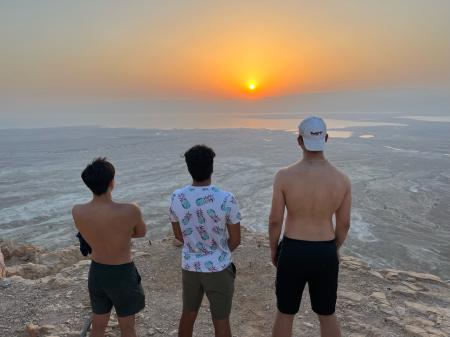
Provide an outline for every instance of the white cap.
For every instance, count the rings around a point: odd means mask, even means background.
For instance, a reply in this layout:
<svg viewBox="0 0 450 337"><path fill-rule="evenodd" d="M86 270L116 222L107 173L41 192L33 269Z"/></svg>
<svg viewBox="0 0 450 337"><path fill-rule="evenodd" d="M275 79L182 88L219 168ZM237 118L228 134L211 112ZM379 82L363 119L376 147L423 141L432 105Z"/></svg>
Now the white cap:
<svg viewBox="0 0 450 337"><path fill-rule="evenodd" d="M325 142L327 131L326 125L322 118L318 117L308 117L301 122L299 126L299 132L300 136L302 136L305 147L308 151L324 151L325 146Z"/></svg>

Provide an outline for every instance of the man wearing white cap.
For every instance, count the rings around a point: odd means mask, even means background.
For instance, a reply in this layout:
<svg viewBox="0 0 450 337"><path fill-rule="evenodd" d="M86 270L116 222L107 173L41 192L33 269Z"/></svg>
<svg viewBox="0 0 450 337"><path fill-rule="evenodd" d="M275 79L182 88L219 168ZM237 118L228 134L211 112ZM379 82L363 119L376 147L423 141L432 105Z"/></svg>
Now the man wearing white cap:
<svg viewBox="0 0 450 337"><path fill-rule="evenodd" d="M273 337L292 337L292 327L294 316L298 312L304 287L308 284L312 309L319 317L322 337L341 337L339 324L335 314L339 264L338 251L346 238L350 225L351 195L351 185L349 179L329 162L324 155L324 150L328 137L325 121L318 117L311 117L302 121L299 127L298 143L303 151L303 158L290 166L277 171L274 182L272 206L269 221L269 233L272 261L277 268L276 285L277 306L278 310L273 329ZM282 241L280 242L285 209L287 213ZM333 225L333 214L337 220Z"/></svg>

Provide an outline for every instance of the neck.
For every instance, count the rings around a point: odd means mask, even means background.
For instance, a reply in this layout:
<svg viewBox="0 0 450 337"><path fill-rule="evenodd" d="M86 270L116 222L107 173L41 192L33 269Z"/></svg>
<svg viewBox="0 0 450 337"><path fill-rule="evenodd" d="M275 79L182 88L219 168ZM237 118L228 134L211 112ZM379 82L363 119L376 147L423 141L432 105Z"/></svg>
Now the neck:
<svg viewBox="0 0 450 337"><path fill-rule="evenodd" d="M326 161L326 159L323 152L316 152L304 151L303 156L303 160L310 161Z"/></svg>
<svg viewBox="0 0 450 337"><path fill-rule="evenodd" d="M99 195L94 195L93 197L93 201L98 202L111 202L112 200L112 196L111 192L107 191L109 192L107 192L103 194L98 196Z"/></svg>
<svg viewBox="0 0 450 337"><path fill-rule="evenodd" d="M203 181L197 181L193 180L192 185L193 186L207 186L211 185L211 178L208 179Z"/></svg>

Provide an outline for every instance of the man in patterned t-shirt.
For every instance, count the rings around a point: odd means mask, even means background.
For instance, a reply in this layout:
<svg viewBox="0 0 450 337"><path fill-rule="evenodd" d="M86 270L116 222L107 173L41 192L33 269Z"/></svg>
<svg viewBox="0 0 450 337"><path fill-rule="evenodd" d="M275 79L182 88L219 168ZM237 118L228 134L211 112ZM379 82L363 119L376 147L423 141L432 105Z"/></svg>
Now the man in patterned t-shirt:
<svg viewBox="0 0 450 337"><path fill-rule="evenodd" d="M237 201L231 193L222 190L211 184L211 177L213 170L213 161L215 154L212 149L203 145L196 145L185 153L186 164L193 180L192 184L177 190L171 196L170 219L175 237L183 243L182 258L183 310L179 326L179 337L191 337L195 320L205 292L210 304L210 309L215 330L215 337L231 337L231 331L229 321L234 290L234 281L236 274L236 269L232 261L231 253L240 243L240 223L241 217Z"/></svg>

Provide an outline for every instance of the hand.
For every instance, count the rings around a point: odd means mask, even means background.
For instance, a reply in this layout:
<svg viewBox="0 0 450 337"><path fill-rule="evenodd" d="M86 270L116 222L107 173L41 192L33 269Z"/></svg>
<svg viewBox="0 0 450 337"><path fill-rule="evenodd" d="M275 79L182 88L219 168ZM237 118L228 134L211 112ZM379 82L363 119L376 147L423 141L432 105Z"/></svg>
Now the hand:
<svg viewBox="0 0 450 337"><path fill-rule="evenodd" d="M271 258L272 264L276 267L277 267L278 259L278 257L277 250L273 251L272 249L271 254Z"/></svg>

